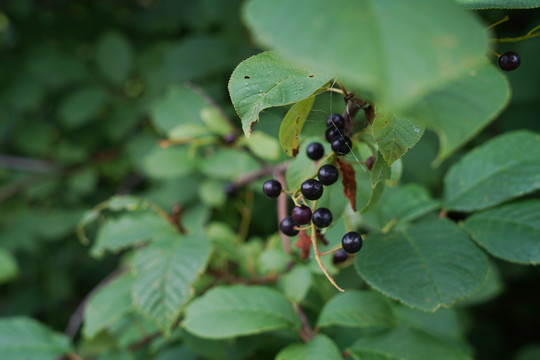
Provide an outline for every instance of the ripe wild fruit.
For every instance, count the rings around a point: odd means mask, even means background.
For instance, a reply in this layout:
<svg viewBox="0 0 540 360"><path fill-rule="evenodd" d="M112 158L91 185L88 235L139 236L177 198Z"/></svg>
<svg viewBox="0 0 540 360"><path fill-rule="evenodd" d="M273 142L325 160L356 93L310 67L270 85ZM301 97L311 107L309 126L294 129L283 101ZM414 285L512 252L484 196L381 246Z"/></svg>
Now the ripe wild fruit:
<svg viewBox="0 0 540 360"><path fill-rule="evenodd" d="M288 236L294 236L298 234L299 230L295 229L295 225L296 227L297 225L292 218L291 216L285 218L280 222L279 227L282 233Z"/></svg>
<svg viewBox="0 0 540 360"><path fill-rule="evenodd" d="M341 135L341 133L339 129L332 127L330 128L328 128L325 132L325 139L330 143Z"/></svg>
<svg viewBox="0 0 540 360"><path fill-rule="evenodd" d="M304 225L308 224L311 220L312 216L312 212L310 208L308 206L304 205L299 205L301 206L295 206L292 210L291 214L292 218L296 224L300 225Z"/></svg>
<svg viewBox="0 0 540 360"><path fill-rule="evenodd" d="M345 155L347 154L351 151L352 145L351 139L345 136L341 136L336 138L332 141L331 146L332 150L338 155Z"/></svg>
<svg viewBox="0 0 540 360"><path fill-rule="evenodd" d="M520 55L515 52L511 51L502 54L499 58L499 66L502 70L507 71L511 71L517 69L520 65L521 62Z"/></svg>
<svg viewBox="0 0 540 360"><path fill-rule="evenodd" d="M343 130L345 126L345 120L341 115L337 114L332 114L327 118L326 122L327 128L331 128L334 127L340 130Z"/></svg>
<svg viewBox="0 0 540 360"><path fill-rule="evenodd" d="M324 149L323 145L317 142L314 142L309 144L306 150L307 156L312 160L318 160L322 158L324 154Z"/></svg>
<svg viewBox="0 0 540 360"><path fill-rule="evenodd" d="M343 262L347 260L348 259L348 255L343 249L339 249L334 252L332 261L334 265L335 264L338 264Z"/></svg>
<svg viewBox="0 0 540 360"><path fill-rule="evenodd" d="M271 198L276 198L280 195L282 188L281 183L274 179L271 179L266 181L263 185L263 190L264 194Z"/></svg>
<svg viewBox="0 0 540 360"><path fill-rule="evenodd" d="M334 184L338 179L339 177L339 173L336 167L332 165L328 164L326 164L321 167L318 172L318 178L321 183L326 186Z"/></svg>
<svg viewBox="0 0 540 360"><path fill-rule="evenodd" d="M231 198L235 196L237 192L237 187L233 183L229 183L224 186L224 190L226 194L229 198Z"/></svg>
<svg viewBox="0 0 540 360"><path fill-rule="evenodd" d="M360 234L356 232L350 232L346 234L345 234L342 239L342 247L344 251L350 254L357 253L361 248L363 243L362 238Z"/></svg>
<svg viewBox="0 0 540 360"><path fill-rule="evenodd" d="M374 163L374 158L375 157L371 156L367 158L365 162L366 168L370 171L372 170Z"/></svg>
<svg viewBox="0 0 540 360"><path fill-rule="evenodd" d="M301 188L301 192L304 197L305 198L309 200L316 200L320 198L322 196L323 192L323 186L318 180L312 179L307 179L302 183Z"/></svg>
<svg viewBox="0 0 540 360"><path fill-rule="evenodd" d="M323 228L328 227L331 223L333 219L333 218L332 214L330 210L326 208L317 208L313 213L312 220L315 225L319 228Z"/></svg>

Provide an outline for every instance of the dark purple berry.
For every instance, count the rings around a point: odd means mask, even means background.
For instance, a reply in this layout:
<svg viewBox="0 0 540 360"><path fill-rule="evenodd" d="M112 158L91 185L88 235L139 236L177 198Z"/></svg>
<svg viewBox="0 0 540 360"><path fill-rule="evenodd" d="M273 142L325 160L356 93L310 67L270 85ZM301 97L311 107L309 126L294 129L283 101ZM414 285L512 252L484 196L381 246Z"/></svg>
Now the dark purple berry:
<svg viewBox="0 0 540 360"><path fill-rule="evenodd" d="M337 264L345 262L348 258L348 254L342 249L338 249L338 250L334 252L332 262L333 260L333 264Z"/></svg>
<svg viewBox="0 0 540 360"><path fill-rule="evenodd" d="M292 218L291 216L285 218L280 222L279 227L282 233L288 236L294 236L298 234L300 230L294 229L297 225Z"/></svg>
<svg viewBox="0 0 540 360"><path fill-rule="evenodd" d="M351 139L345 136L340 136L332 141L331 146L332 150L338 155L345 155L349 153L351 151L352 145Z"/></svg>
<svg viewBox="0 0 540 360"><path fill-rule="evenodd" d="M301 206L295 206L292 210L291 214L292 218L296 224L301 225L305 225L310 223L312 216L312 212L310 208L308 206L304 205L299 205Z"/></svg>
<svg viewBox="0 0 540 360"><path fill-rule="evenodd" d="M282 188L282 187L280 182L274 179L271 179L266 181L263 185L263 190L264 194L271 198L276 198L280 195Z"/></svg>
<svg viewBox="0 0 540 360"><path fill-rule="evenodd" d="M325 132L325 139L330 143L335 139L342 135L339 129L335 128L328 128Z"/></svg>
<svg viewBox="0 0 540 360"><path fill-rule="evenodd" d="M324 154L324 149L323 145L317 142L314 142L309 144L306 150L307 156L312 160L318 160L322 158Z"/></svg>
<svg viewBox="0 0 540 360"><path fill-rule="evenodd" d="M230 133L223 136L222 139L225 144L229 145L233 144L236 140L237 139L237 135L233 133Z"/></svg>
<svg viewBox="0 0 540 360"><path fill-rule="evenodd" d="M345 126L345 120L341 115L337 114L332 114L327 118L326 122L327 128L334 128L334 127L338 129L343 130Z"/></svg>
<svg viewBox="0 0 540 360"><path fill-rule="evenodd" d="M339 173L336 167L332 165L328 164L326 164L321 167L318 172L318 178L321 183L326 186L334 184L338 179L339 177Z"/></svg>
<svg viewBox="0 0 540 360"><path fill-rule="evenodd" d="M361 248L363 243L362 238L360 234L356 232L350 232L346 234L345 234L342 239L342 247L344 251L350 254L355 253L357 253Z"/></svg>
<svg viewBox="0 0 540 360"><path fill-rule="evenodd" d="M521 62L520 55L515 52L511 51L502 54L499 58L499 66L502 70L507 71L512 71L518 68L519 67Z"/></svg>
<svg viewBox="0 0 540 360"><path fill-rule="evenodd" d="M322 196L323 192L323 186L318 180L312 179L308 179L303 182L301 186L301 192L304 197L309 200L316 200L318 199Z"/></svg>
<svg viewBox="0 0 540 360"><path fill-rule="evenodd" d="M368 170L371 171L373 167L374 163L374 158L375 157L371 156L366 159L365 164Z"/></svg>
<svg viewBox="0 0 540 360"><path fill-rule="evenodd" d="M330 210L326 208L318 208L313 212L312 221L318 228L323 228L328 227L331 223L333 218L332 214Z"/></svg>
<svg viewBox="0 0 540 360"><path fill-rule="evenodd" d="M236 194L238 189L237 188L235 184L231 183L224 185L224 190L226 195L230 198L234 197Z"/></svg>

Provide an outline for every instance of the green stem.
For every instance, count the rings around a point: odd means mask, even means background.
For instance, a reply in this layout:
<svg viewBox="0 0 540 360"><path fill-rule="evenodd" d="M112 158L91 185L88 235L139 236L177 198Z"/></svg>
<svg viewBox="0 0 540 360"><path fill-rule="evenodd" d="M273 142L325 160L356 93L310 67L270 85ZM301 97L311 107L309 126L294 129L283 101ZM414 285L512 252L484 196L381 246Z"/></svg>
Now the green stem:
<svg viewBox="0 0 540 360"><path fill-rule="evenodd" d="M537 26L531 30L525 35L520 37L510 37L497 39L493 39L494 42L499 43L512 43L530 39L540 36L540 32L535 32L540 29L540 25L538 26Z"/></svg>

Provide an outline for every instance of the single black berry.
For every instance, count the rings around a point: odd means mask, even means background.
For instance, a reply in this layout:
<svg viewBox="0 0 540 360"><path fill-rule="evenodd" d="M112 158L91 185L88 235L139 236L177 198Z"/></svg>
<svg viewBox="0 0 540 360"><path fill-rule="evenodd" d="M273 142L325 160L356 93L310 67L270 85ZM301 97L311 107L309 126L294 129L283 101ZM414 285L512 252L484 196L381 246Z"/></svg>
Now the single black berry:
<svg viewBox="0 0 540 360"><path fill-rule="evenodd" d="M302 183L301 188L301 192L304 197L309 200L316 200L320 198L322 196L323 192L323 186L318 180L314 179L307 179Z"/></svg>
<svg viewBox="0 0 540 360"><path fill-rule="evenodd" d="M291 214L292 218L296 224L300 225L304 225L308 224L311 220L312 216L312 212L310 208L308 206L304 205L299 205L301 206L295 206L292 210Z"/></svg>
<svg viewBox="0 0 540 360"><path fill-rule="evenodd" d="M326 208L317 208L313 213L312 220L315 225L319 228L321 228L328 227L331 223L333 218L332 214L330 210Z"/></svg>
<svg viewBox="0 0 540 360"><path fill-rule="evenodd" d="M335 128L328 128L325 132L325 139L330 143L332 143L333 140L341 136L341 132L339 129Z"/></svg>
<svg viewBox="0 0 540 360"><path fill-rule="evenodd" d="M345 126L345 120L341 115L337 114L332 114L327 118L326 122L327 128L332 128L334 127L343 130Z"/></svg>
<svg viewBox="0 0 540 360"><path fill-rule="evenodd" d="M334 165L326 164L321 167L318 172L318 178L321 183L326 186L334 184L338 179L339 178L339 174L337 169Z"/></svg>
<svg viewBox="0 0 540 360"><path fill-rule="evenodd" d="M314 160L318 160L322 158L324 154L324 149L323 145L317 142L314 142L309 144L306 150L307 155L310 159Z"/></svg>
<svg viewBox="0 0 540 360"><path fill-rule="evenodd" d="M264 194L271 198L276 198L280 195L282 188L282 187L280 182L274 179L271 179L266 181L263 185L263 190Z"/></svg>
<svg viewBox="0 0 540 360"><path fill-rule="evenodd" d="M349 153L351 151L352 145L351 139L345 136L341 136L337 138L336 138L332 141L331 146L332 150L338 155L345 155Z"/></svg>
<svg viewBox="0 0 540 360"><path fill-rule="evenodd" d="M226 195L230 198L234 197L236 195L237 191L238 190L236 185L232 183L231 183L224 185L224 191Z"/></svg>
<svg viewBox="0 0 540 360"><path fill-rule="evenodd" d="M222 139L224 143L229 145L234 143L237 139L237 135L233 133L230 133L223 136Z"/></svg>
<svg viewBox="0 0 540 360"><path fill-rule="evenodd" d="M374 158L375 157L371 156L366 159L365 164L368 170L371 171L373 167L374 163Z"/></svg>
<svg viewBox="0 0 540 360"><path fill-rule="evenodd" d="M298 234L299 230L295 229L295 225L296 227L297 225L292 218L291 216L285 218L280 222L279 227L282 233L288 236L294 236Z"/></svg>
<svg viewBox="0 0 540 360"><path fill-rule="evenodd" d="M347 260L348 258L348 254L342 249L338 249L338 250L334 252L332 262L333 260L333 264L338 264L343 262Z"/></svg>
<svg viewBox="0 0 540 360"><path fill-rule="evenodd" d="M358 252L361 248L363 243L362 238L360 234L356 232L350 232L346 234L345 234L342 239L342 247L344 251L351 254L354 253Z"/></svg>
<svg viewBox="0 0 540 360"><path fill-rule="evenodd" d="M507 71L511 71L517 69L520 65L521 62L520 55L515 52L511 51L502 54L499 58L499 66L502 70Z"/></svg>

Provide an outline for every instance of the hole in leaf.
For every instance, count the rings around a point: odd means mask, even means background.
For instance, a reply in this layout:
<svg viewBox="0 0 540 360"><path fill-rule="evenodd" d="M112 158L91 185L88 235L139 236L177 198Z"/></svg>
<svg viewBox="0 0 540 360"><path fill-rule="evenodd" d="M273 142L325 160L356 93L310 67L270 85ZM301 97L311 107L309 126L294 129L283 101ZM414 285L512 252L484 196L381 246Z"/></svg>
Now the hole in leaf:
<svg viewBox="0 0 540 360"><path fill-rule="evenodd" d="M244 79L250 79L250 76L246 75L245 74Z"/></svg>
<svg viewBox="0 0 540 360"><path fill-rule="evenodd" d="M307 77L311 78L314 78L314 75L312 74Z"/></svg>

